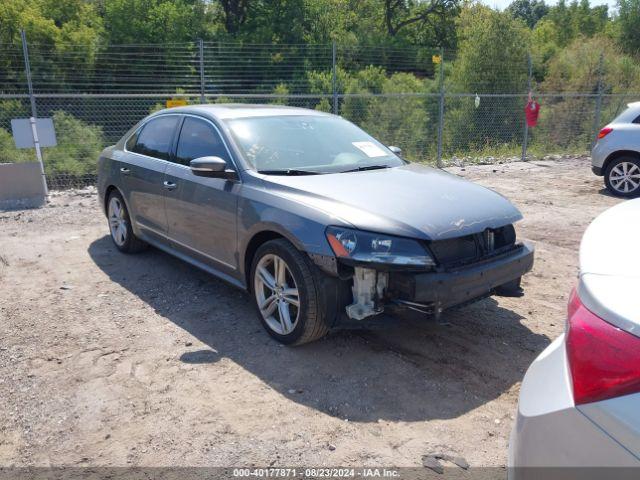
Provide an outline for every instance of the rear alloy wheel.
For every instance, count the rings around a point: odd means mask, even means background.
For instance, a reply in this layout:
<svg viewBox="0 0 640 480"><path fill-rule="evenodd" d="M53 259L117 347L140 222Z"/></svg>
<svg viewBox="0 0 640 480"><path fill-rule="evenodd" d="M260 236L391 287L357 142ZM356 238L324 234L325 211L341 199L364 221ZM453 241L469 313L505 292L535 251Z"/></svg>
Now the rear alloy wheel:
<svg viewBox="0 0 640 480"><path fill-rule="evenodd" d="M605 183L608 189L615 195L626 197L632 197L637 196L640 192L640 161L634 158L622 157L613 161L607 168L605 175Z"/></svg>
<svg viewBox="0 0 640 480"><path fill-rule="evenodd" d="M318 287L322 275L304 254L299 251L289 242L283 239L268 241L259 247L253 259L250 278L254 304L262 324L269 334L281 343L293 345L306 343L320 338L328 333L327 316L328 305Z"/></svg>
<svg viewBox="0 0 640 480"><path fill-rule="evenodd" d="M123 199L119 192L114 190L109 196L107 206L107 215L111 237L114 243L119 250L125 253L136 253L145 249L148 245L143 241L137 238L133 232L131 226L129 214Z"/></svg>

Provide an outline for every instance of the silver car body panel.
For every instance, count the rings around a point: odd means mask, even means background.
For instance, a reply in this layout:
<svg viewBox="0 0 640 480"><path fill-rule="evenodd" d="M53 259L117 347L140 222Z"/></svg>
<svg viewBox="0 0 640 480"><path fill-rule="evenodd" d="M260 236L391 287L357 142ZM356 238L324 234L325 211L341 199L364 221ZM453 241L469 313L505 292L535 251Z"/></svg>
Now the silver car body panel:
<svg viewBox="0 0 640 480"><path fill-rule="evenodd" d="M602 139L598 139L593 148L591 156L592 162L592 166L602 170L606 167L605 163L609 157L617 152L624 151L630 151L640 153L640 124L632 122L640 116L640 102L629 103L626 110L605 127L611 127L615 130Z"/></svg>
<svg viewBox="0 0 640 480"><path fill-rule="evenodd" d="M635 335L640 336L640 300L638 296L640 289L640 255L625 253L636 251L640 242L640 199L635 199L620 204L604 212L596 218L586 230L580 246L580 276L579 291L581 299L587 308L609 322Z"/></svg>
<svg viewBox="0 0 640 480"><path fill-rule="evenodd" d="M565 338L562 334L535 360L529 368L522 383L516 422L512 432L509 446L508 467L517 469L510 476L515 479L529 478L525 467L640 467L640 461L617 441L574 406L570 376L565 347Z"/></svg>
<svg viewBox="0 0 640 480"><path fill-rule="evenodd" d="M512 433L509 450L509 465L513 467L550 466L582 467L587 466L640 467L640 394L632 394L578 406L574 404L569 366L566 353L565 336L561 335L531 365L522 383L516 423ZM585 232L580 249L580 276L578 291L581 300L586 307L601 318L629 333L639 336L640 304L638 294L640 290L639 261L637 255L627 255L623 252L635 251L640 241L640 198L620 204L608 210L595 219ZM517 469L512 472L514 478L520 478L528 473Z"/></svg>

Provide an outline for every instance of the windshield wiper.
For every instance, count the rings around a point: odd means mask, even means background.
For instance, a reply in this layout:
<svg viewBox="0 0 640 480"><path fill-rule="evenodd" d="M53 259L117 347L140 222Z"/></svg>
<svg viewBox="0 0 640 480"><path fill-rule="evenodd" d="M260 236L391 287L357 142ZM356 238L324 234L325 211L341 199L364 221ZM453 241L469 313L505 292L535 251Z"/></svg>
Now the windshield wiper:
<svg viewBox="0 0 640 480"><path fill-rule="evenodd" d="M271 175L288 175L292 176L297 175L318 175L324 173L322 172L314 171L310 170L292 169L276 169L272 170L258 170L258 173L262 174Z"/></svg>
<svg viewBox="0 0 640 480"><path fill-rule="evenodd" d="M366 166L362 166L352 169L342 171L339 173L345 173L370 170L383 169L390 168L390 166L386 165L368 165Z"/></svg>

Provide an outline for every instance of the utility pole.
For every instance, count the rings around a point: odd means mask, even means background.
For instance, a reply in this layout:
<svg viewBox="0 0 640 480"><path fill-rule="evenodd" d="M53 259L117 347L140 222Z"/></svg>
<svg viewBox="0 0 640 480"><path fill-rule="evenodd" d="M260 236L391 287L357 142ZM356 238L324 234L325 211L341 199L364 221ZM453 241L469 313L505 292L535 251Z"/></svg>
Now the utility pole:
<svg viewBox="0 0 640 480"><path fill-rule="evenodd" d="M335 39L332 43L332 89L333 104L332 106L333 112L336 116L338 113L338 102L337 79L337 47Z"/></svg>
<svg viewBox="0 0 640 480"><path fill-rule="evenodd" d="M600 127L601 119L601 114L603 94L603 73L604 53L602 52L600 56L598 68L598 82L597 87L598 93L596 99L596 109L595 114L592 134L591 149L594 147Z"/></svg>
<svg viewBox="0 0 640 480"><path fill-rule="evenodd" d="M202 104L206 103L205 94L205 83L204 60L204 49L203 40L199 38L199 59L200 81L200 103Z"/></svg>
<svg viewBox="0 0 640 480"><path fill-rule="evenodd" d="M526 116L525 115L524 130L524 135L522 149L522 155L521 160L526 162L527 158L528 136L528 124L526 120ZM528 53L528 75L527 90L527 94L530 95L532 86L532 62L531 55L532 54Z"/></svg>
<svg viewBox="0 0 640 480"><path fill-rule="evenodd" d="M444 48L440 47L440 62L439 89L440 93L439 98L439 121L438 126L437 149L437 164L438 168L443 168L442 158L443 136L444 114L445 93L444 82Z"/></svg>

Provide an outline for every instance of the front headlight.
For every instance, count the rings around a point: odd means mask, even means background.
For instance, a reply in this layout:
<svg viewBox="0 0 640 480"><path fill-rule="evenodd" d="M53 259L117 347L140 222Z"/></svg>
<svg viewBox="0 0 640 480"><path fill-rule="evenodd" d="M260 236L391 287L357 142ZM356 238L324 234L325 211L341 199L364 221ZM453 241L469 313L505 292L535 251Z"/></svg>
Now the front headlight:
<svg viewBox="0 0 640 480"><path fill-rule="evenodd" d="M328 241L335 255L340 258L361 262L366 262L403 266L434 267L436 262L426 249L418 242L410 239L338 227L327 227L326 234Z"/></svg>

